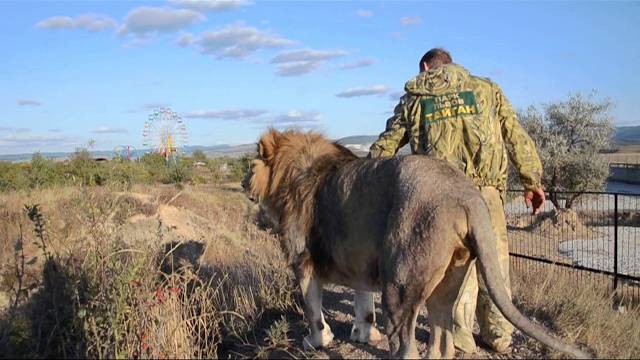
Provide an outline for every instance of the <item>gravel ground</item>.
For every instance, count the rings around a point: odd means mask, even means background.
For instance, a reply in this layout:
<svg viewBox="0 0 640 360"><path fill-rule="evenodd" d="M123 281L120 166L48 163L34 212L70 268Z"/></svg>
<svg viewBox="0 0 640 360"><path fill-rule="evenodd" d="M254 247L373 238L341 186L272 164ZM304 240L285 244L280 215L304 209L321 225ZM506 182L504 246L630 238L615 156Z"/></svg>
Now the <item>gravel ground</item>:
<svg viewBox="0 0 640 360"><path fill-rule="evenodd" d="M563 241L559 244L558 249L562 255L572 259L576 264L601 270L613 271L614 267L614 227L610 226L608 227L594 227L597 232L604 234L603 237L595 239L578 239ZM621 273L634 276L640 276L640 228L634 227L618 227L618 271Z"/></svg>
<svg viewBox="0 0 640 360"><path fill-rule="evenodd" d="M323 298L326 319L335 336L334 340L328 347L308 355L312 358L351 359L383 359L388 357L388 343L385 335L382 341L374 345L361 344L350 341L349 337L353 320L353 290L340 286L330 285L325 287ZM516 329L513 335L513 340L510 353L504 354L497 354L482 345L478 339L476 352L472 354L467 354L457 351L455 357L467 359L519 359L546 358L547 354L542 345L536 341L529 338ZM417 347L422 357L426 356L429 331L426 307L423 306L417 321L416 332ZM382 314L380 308L380 293L376 293L374 297L376 305L377 323L378 328L382 330ZM300 339L307 331L304 325L301 329L302 333L296 343L301 343ZM475 331L478 331L477 324Z"/></svg>

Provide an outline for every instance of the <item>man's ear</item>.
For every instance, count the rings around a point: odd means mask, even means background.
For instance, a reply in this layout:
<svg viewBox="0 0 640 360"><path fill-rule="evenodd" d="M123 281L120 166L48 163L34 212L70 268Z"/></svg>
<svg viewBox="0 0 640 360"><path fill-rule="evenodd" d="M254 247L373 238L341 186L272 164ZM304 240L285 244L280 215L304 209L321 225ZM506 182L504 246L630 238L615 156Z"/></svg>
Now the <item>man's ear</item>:
<svg viewBox="0 0 640 360"><path fill-rule="evenodd" d="M261 137L258 146L258 150L260 158L267 160L272 160L276 150L277 146L277 141L281 134L275 129L271 128Z"/></svg>
<svg viewBox="0 0 640 360"><path fill-rule="evenodd" d="M420 70L421 72L425 72L429 70L429 65L428 67L427 62L422 62L420 66Z"/></svg>

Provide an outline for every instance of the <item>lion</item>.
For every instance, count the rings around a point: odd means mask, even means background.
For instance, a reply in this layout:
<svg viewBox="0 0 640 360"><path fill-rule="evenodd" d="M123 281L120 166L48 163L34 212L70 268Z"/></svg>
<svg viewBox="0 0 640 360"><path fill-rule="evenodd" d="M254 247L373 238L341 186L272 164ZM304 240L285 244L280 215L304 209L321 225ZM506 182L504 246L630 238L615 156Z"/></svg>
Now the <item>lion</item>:
<svg viewBox="0 0 640 360"><path fill-rule="evenodd" d="M302 340L306 349L328 346L334 337L322 313L322 290L325 283L339 284L355 290L355 319L350 339L371 344L380 340L381 336L375 325L375 313L372 291L381 291L385 333L388 338L390 357L418 358L414 332L419 309L426 303L431 330L427 357L432 358L451 358L455 355L452 334L454 304L468 269L476 259L490 295L505 317L523 332L552 348L578 358L587 358L591 355L554 338L543 328L532 323L518 311L507 294L499 269L495 240L487 207L478 189L461 171L444 161L421 155L376 159L359 158L346 148L327 139L318 133L290 130L281 132L270 128L258 141L258 155L242 183L250 198L258 202L279 235L280 244L299 284L304 302L304 314L311 332Z"/></svg>

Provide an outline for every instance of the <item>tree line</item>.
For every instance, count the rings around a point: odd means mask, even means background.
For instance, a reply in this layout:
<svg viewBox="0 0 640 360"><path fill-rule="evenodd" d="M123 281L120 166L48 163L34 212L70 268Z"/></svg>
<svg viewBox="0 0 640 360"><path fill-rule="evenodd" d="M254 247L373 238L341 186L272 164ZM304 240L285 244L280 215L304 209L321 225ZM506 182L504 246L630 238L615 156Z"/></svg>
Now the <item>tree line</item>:
<svg viewBox="0 0 640 360"><path fill-rule="evenodd" d="M246 155L240 158L207 158L202 151L197 150L190 156L183 156L174 161L167 161L157 153L148 153L137 159L131 160L119 157L115 157L108 161L99 162L94 159L89 151L83 148L75 151L66 161L55 161L44 157L38 153L33 154L31 161L22 163L0 162L0 192L40 189L58 186L101 186L108 185L126 189L137 183L148 184L161 183L165 184L206 183L213 183L239 181L247 170L253 155Z"/></svg>

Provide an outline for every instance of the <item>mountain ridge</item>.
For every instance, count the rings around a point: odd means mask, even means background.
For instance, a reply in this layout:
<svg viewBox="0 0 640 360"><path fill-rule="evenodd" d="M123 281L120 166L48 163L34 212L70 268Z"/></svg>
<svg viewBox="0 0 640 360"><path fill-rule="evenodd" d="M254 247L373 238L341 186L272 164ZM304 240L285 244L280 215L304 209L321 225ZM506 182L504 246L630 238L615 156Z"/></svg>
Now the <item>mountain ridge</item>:
<svg viewBox="0 0 640 360"><path fill-rule="evenodd" d="M256 144L252 143L251 144L229 145L230 144L208 145L198 145L186 146L183 153L190 154L194 151L199 150L212 157L218 157L222 156L237 157L255 151ZM378 137L378 135L352 135L337 139L336 142L348 148L353 151L358 155L366 155L371 145ZM623 126L616 127L613 138L613 147L629 145L640 145L640 126ZM31 153L26 153L22 154L16 154L0 155L0 161L9 161L13 162L26 161L30 160L33 154ZM74 152L40 152L42 156L59 160L63 160L69 158ZM116 155L114 151L102 150L90 151L95 158L111 158ZM148 149L134 150L133 157L138 157L149 151ZM407 147L400 150L400 153L408 153Z"/></svg>

